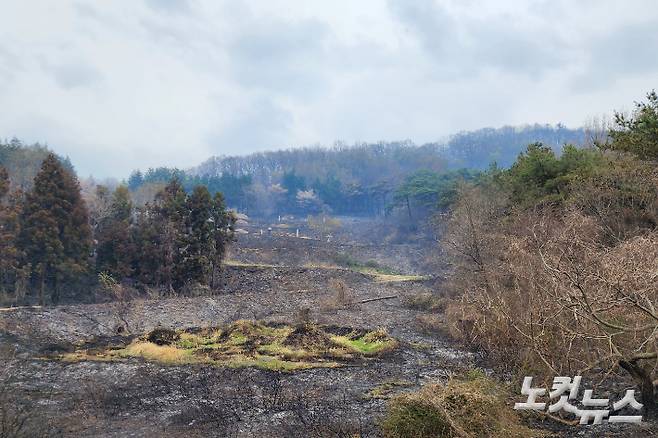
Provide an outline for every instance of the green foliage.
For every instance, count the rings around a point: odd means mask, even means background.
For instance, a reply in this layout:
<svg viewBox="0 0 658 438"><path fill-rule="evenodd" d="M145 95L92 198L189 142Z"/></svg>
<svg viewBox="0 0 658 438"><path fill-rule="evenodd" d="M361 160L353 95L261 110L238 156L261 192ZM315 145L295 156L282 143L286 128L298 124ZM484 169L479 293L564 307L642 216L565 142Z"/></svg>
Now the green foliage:
<svg viewBox="0 0 658 438"><path fill-rule="evenodd" d="M647 102L636 102L635 109L630 116L617 112L615 114L615 126L608 132L612 141L600 146L613 150L633 153L641 159L650 160L658 160L658 94L654 91L647 93Z"/></svg>
<svg viewBox="0 0 658 438"><path fill-rule="evenodd" d="M412 217L412 205L431 212L436 208L445 208L450 206L454 202L457 192L457 187L460 182L465 181L473 180L478 177L479 173L470 171L466 169L459 170L445 173L438 173L428 170L420 170L407 177L394 193L392 207L401 207L406 208L410 217Z"/></svg>
<svg viewBox="0 0 658 438"><path fill-rule="evenodd" d="M170 289L176 289L188 282L211 284L226 252L226 247L233 237L233 228L235 219L231 213L226 210L222 194L218 192L213 198L205 186L197 186L189 196L184 190L179 180L173 179L156 197L155 203L147 206L139 212L133 239L138 249L139 256L135 262L138 276L145 284L163 285Z"/></svg>
<svg viewBox="0 0 658 438"><path fill-rule="evenodd" d="M332 261L338 265L338 266L348 268L359 272L368 273L375 273L396 275L396 271L386 266L384 266L374 260L368 260L363 262L354 258L350 255L346 253L337 253L332 256Z"/></svg>
<svg viewBox="0 0 658 438"><path fill-rule="evenodd" d="M105 272L118 278L125 278L131 276L133 269L133 264L135 256L135 247L131 234L131 225L133 208L129 192L126 186L119 186L114 192L107 217L101 219L95 234L97 242L96 253L96 269L100 272Z"/></svg>
<svg viewBox="0 0 658 438"><path fill-rule="evenodd" d="M211 272L212 264L212 255L214 251L214 244L213 233L215 229L213 221L213 204L211 196L207 188L203 186L197 186L191 195L187 197L186 204L187 215L186 220L186 232L183 238L184 242L184 249L181 256L181 262L178 268L182 270L182 274L190 280L201 282L205 282Z"/></svg>
<svg viewBox="0 0 658 438"><path fill-rule="evenodd" d="M339 210L344 198L342 183L335 175L331 174L323 181L319 179L316 179L313 185L314 190L316 191L323 202L334 210Z"/></svg>
<svg viewBox="0 0 658 438"><path fill-rule="evenodd" d="M391 406L383 425L386 437L392 438L413 437L424 438L453 437L452 430L449 422L441 411L437 409L431 402L425 400L413 399L402 401L397 399Z"/></svg>
<svg viewBox="0 0 658 438"><path fill-rule="evenodd" d="M567 198L570 185L575 181L589 176L607 162L599 151L591 149L579 149L572 145L565 145L561 156L557 157L552 149L538 143L528 145L526 152L520 154L517 160L510 169L495 176L492 180L502 185L510 191L512 200L517 206L526 207L543 202L562 202Z"/></svg>
<svg viewBox="0 0 658 438"><path fill-rule="evenodd" d="M226 208L223 195L216 191L213 197L205 186L196 186L189 195L182 183L176 176L154 195L154 201L135 210L128 186L119 186L112 194L106 187L99 185L91 196L94 214L90 218L77 179L54 154L48 154L30 185L32 189L24 195L20 189L9 192L13 186L12 174L0 165L0 293L11 292L15 303L22 302L31 286L36 286L40 303L45 303L50 293L50 302L57 303L64 285L69 291L76 285L96 280L102 284L109 278L118 283L126 279L133 279L149 285L174 290L190 282L212 285L233 235L235 218ZM33 158L47 150L43 148L27 148L15 140L9 145L0 145L0 158L5 161L22 156ZM129 182L134 186L144 179L143 174L133 174ZM161 169L150 173L149 178L168 173ZM96 246L92 245L92 230Z"/></svg>
<svg viewBox="0 0 658 438"><path fill-rule="evenodd" d="M113 288L113 287L117 286L117 282L112 275L106 272L100 272L98 275L98 280L99 282L104 288L109 289Z"/></svg>
<svg viewBox="0 0 658 438"><path fill-rule="evenodd" d="M249 190L252 180L251 176L246 175L242 176L238 176L228 173L222 173L220 177L207 175L200 176L190 174L179 169L173 168L160 167L155 169L148 169L145 174L138 170L134 171L129 178L127 184L130 191L135 192L141 187L148 184L167 183L175 178L179 180L183 188L187 193L191 193L196 186L204 185L213 196L216 193L221 192L231 205L241 209L245 209L251 201Z"/></svg>
<svg viewBox="0 0 658 438"><path fill-rule="evenodd" d="M77 179L65 169L54 154L50 154L43 162L41 169L35 178L33 189L27 193L21 216L21 230L19 242L25 253L26 261L33 269L32 273L39 278L40 288L40 302L44 300L44 292L46 285L52 285L52 301L57 303L59 296L58 283L62 280L75 280L87 271L89 254L91 249L91 231L86 207L80 195L80 189Z"/></svg>
<svg viewBox="0 0 658 438"><path fill-rule="evenodd" d="M287 190L288 197L294 197L299 190L305 190L306 186L304 178L295 174L295 170L288 172L284 173L281 184L283 188Z"/></svg>

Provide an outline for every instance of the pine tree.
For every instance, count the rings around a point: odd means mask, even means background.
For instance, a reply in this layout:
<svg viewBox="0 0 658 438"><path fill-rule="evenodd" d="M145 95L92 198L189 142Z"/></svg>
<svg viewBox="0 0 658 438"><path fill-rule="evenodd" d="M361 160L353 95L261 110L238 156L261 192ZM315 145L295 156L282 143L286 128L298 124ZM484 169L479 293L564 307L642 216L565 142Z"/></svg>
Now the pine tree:
<svg viewBox="0 0 658 438"><path fill-rule="evenodd" d="M159 218L155 213L155 207L149 204L147 204L138 210L136 223L132 233L132 239L136 248L134 264L134 271L137 277L142 283L152 285L157 285L161 284L160 271L163 262L162 239L162 235Z"/></svg>
<svg viewBox="0 0 658 438"><path fill-rule="evenodd" d="M214 255L214 245L213 206L211 195L205 186L197 186L191 195L187 198L186 207L187 212L184 245L182 249L182 262L180 266L182 272L178 276L186 281L190 280L206 284L211 272Z"/></svg>
<svg viewBox="0 0 658 438"><path fill-rule="evenodd" d="M4 167L0 166L0 295L12 288L16 293L16 284L21 274L19 265L20 253L16 245L16 241L19 230L18 218L20 211L22 194L19 190L8 196L10 187L10 183L8 173Z"/></svg>
<svg viewBox="0 0 658 438"><path fill-rule="evenodd" d="M236 218L234 214L226 209L224 198L221 192L217 192L213 198L212 213L213 234L214 248L212 262L212 285L214 288L218 273L226 253L228 245L234 238L234 229Z"/></svg>
<svg viewBox="0 0 658 438"><path fill-rule="evenodd" d="M10 184L9 175L7 171L4 167L0 165L0 204L4 198L8 193L9 192Z"/></svg>
<svg viewBox="0 0 658 438"><path fill-rule="evenodd" d="M131 234L132 204L127 186L119 186L114 192L107 216L99 223L96 235L97 244L96 257L96 267L99 272L106 272L118 279L126 278L132 276L135 248Z"/></svg>
<svg viewBox="0 0 658 438"><path fill-rule="evenodd" d="M55 155L51 153L47 156L34 180L34 187L27 194L21 216L21 231L18 244L25 251L25 260L32 266L32 273L39 281L39 302L44 303L46 288L50 286L52 291L51 296L53 303L57 303L59 299L59 286L62 281L74 281L87 271L91 241L91 233L86 206L81 197L79 184L76 178L65 169Z"/></svg>
<svg viewBox="0 0 658 438"><path fill-rule="evenodd" d="M174 177L164 189L157 194L153 204L148 204L140 211L139 218L134 234L134 240L138 248L137 270L140 280L146 283L165 287L170 292L182 283L182 271L175 267L181 263L181 251L185 234L186 206L186 194L179 180Z"/></svg>

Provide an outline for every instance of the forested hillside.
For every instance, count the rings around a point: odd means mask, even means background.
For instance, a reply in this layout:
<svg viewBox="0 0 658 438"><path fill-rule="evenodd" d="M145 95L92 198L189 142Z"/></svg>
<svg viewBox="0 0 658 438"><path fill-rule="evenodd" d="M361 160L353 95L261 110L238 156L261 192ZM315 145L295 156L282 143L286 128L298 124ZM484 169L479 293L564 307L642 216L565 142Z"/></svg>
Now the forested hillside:
<svg viewBox="0 0 658 438"><path fill-rule="evenodd" d="M39 170L43 161L50 152L47 146L38 143L31 145L26 145L18 139L14 138L9 141L4 142L0 141L0 165L8 171L9 177L14 187L19 187L23 189L29 189L33 182L34 178ZM68 157L58 157L63 166L69 171L73 173L73 167Z"/></svg>
<svg viewBox="0 0 658 438"><path fill-rule="evenodd" d="M448 165L453 168L467 168L484 170L494 162L500 167L509 167L528 144L538 142L558 152L564 144L582 145L590 140L585 129L569 129L560 124L555 126L535 124L521 127L484 128L475 131L458 133L450 138L450 139L439 153L448 161Z"/></svg>
<svg viewBox="0 0 658 438"><path fill-rule="evenodd" d="M471 132L460 133L450 138L445 144L433 143L418 146L409 141L405 142L347 145L340 144L329 148L313 147L257 153L245 156L213 157L194 169L187 171L168 168L158 168L132 174L128 183L132 191L155 192L148 186L165 183L175 176L179 177L187 190L197 184L205 184L211 192L220 191L225 195L228 205L252 215L265 216L288 214L315 214L319 212L348 215L385 215L397 208L404 208L412 217L411 202L415 200L421 211L428 200L439 203L444 183L438 183L442 179L450 179L462 169L484 170L494 162L503 167L511 164L528 143L540 142L558 151L564 143L582 145L586 137L583 129L568 129L563 126L532 125L523 127L487 128ZM409 179L415 179L418 193L409 193ZM431 185L424 188L417 186L421 180ZM427 195L431 192L439 193L438 197Z"/></svg>

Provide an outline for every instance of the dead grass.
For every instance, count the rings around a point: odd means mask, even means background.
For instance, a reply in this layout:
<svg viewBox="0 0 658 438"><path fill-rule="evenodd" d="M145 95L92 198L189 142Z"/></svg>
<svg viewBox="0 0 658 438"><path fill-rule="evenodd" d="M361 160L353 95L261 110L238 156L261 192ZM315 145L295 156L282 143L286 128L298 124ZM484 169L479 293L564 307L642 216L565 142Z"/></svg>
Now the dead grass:
<svg viewBox="0 0 658 438"><path fill-rule="evenodd" d="M388 411L382 425L385 436L389 438L416 437L420 438L429 437L522 437L544 436L541 432L533 430L521 424L516 412L507 404L508 393L505 389L484 376L473 375L458 379L452 379L445 385L429 385L416 392L401 395L390 401Z"/></svg>
<svg viewBox="0 0 658 438"><path fill-rule="evenodd" d="M379 385L376 386L366 394L366 398L377 399L389 399L393 397L396 391L413 386L413 382L405 380L388 380Z"/></svg>
<svg viewBox="0 0 658 438"><path fill-rule="evenodd" d="M178 364L188 364L196 361L192 353L194 350L181 348L171 345L160 346L147 341L138 341L131 344L122 350L118 350L116 354L120 357L139 357L149 361L154 361L169 365Z"/></svg>
<svg viewBox="0 0 658 438"><path fill-rule="evenodd" d="M448 333L448 326L442 317L438 315L430 314L422 314L416 316L415 320L415 324L418 329L422 332L429 334L435 334Z"/></svg>
<svg viewBox="0 0 658 438"><path fill-rule="evenodd" d="M364 272L372 276L375 281L382 283L401 282L422 281L426 280L430 278L429 276L415 275L391 274L385 274L373 272L374 273Z"/></svg>
<svg viewBox="0 0 658 438"><path fill-rule="evenodd" d="M329 295L320 301L320 309L327 311L332 311L340 309L352 308L356 306L355 300L355 296L352 291L343 280L335 278L331 278L328 283L328 287Z"/></svg>
<svg viewBox="0 0 658 438"><path fill-rule="evenodd" d="M445 298L436 295L430 292L426 293L421 293L405 298L404 304L408 307L415 310L420 310L430 312L444 312L447 303Z"/></svg>
<svg viewBox="0 0 658 438"><path fill-rule="evenodd" d="M251 267L268 268L272 268L283 267L285 266L279 265L259 263L254 263L244 262L236 260L226 260L222 263L226 266L243 267Z"/></svg>

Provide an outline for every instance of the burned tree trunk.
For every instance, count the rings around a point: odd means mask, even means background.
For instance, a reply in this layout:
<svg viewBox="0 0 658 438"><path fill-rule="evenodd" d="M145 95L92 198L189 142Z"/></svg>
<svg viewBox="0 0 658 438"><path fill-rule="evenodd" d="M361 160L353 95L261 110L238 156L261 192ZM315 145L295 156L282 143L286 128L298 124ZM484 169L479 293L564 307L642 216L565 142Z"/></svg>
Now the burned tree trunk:
<svg viewBox="0 0 658 438"><path fill-rule="evenodd" d="M628 360L620 360L619 363L620 367L627 371L640 388L641 395L646 417L649 418L656 418L657 410L654 385L651 376L651 369L638 363L642 360L651 359L655 360L657 356L656 353L648 353L650 354L637 355Z"/></svg>

